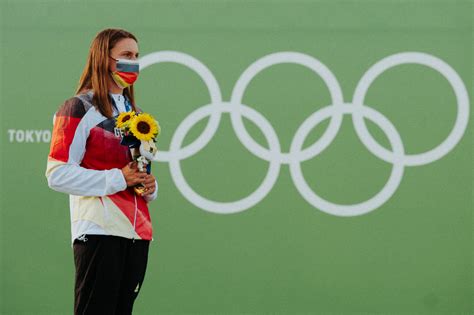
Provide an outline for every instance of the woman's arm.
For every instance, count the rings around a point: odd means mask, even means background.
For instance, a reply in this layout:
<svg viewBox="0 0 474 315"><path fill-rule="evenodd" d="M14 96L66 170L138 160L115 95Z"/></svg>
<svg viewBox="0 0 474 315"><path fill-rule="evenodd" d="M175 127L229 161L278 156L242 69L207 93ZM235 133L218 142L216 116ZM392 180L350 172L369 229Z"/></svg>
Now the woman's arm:
<svg viewBox="0 0 474 315"><path fill-rule="evenodd" d="M127 188L127 183L121 170L117 168L108 170L92 170L81 167L80 164L85 152L85 146L89 131L87 124L83 118L87 112L82 101L78 98L74 97L66 101L59 109L55 115L50 151L47 164L46 175L49 187L57 191L74 195L89 196L103 196L113 194Z"/></svg>
<svg viewBox="0 0 474 315"><path fill-rule="evenodd" d="M103 171L87 169L75 164L59 163L56 161L48 161L48 166L46 174L49 187L56 191L66 193L73 195L86 196L104 196L114 194L127 188L126 182L121 170L119 169L103 170Z"/></svg>

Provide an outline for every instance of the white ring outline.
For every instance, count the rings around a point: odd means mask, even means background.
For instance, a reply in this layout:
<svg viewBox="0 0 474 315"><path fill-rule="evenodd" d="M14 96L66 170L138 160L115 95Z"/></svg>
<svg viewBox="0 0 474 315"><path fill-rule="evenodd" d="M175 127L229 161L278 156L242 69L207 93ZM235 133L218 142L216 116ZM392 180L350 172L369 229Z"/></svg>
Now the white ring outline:
<svg viewBox="0 0 474 315"><path fill-rule="evenodd" d="M154 64L166 62L174 62L185 66L197 73L201 79L202 79L209 91L211 103L218 103L222 102L222 97L219 85L215 77L209 69L205 65L195 58L187 54L176 51L160 51L145 55L139 60L140 70L141 71ZM167 151L160 150L156 156L155 161L165 161L169 162L176 159L184 159L195 154L207 145L215 133L219 125L221 116L219 112L211 113L211 116L203 132L190 144L178 151L171 150Z"/></svg>
<svg viewBox="0 0 474 315"><path fill-rule="evenodd" d="M332 104L337 105L343 103L343 94L339 83L334 75L323 63L311 56L305 54L294 52L276 52L263 57L257 60L248 67L242 74L234 86L231 97L231 104L241 104L245 90L253 78L260 72L272 66L283 63L293 63L305 66L320 76L328 88L331 96ZM239 139L248 150L260 158L268 161L269 158L277 159L279 163L286 164L295 159L302 161L309 159L318 151L324 150L333 140L336 136L342 123L342 115L333 116L328 127L322 136L313 144L302 152L298 152L299 157L285 153L280 153L276 155L269 154L268 150L255 141L248 133L238 112L233 111L231 114L231 121L234 128Z"/></svg>
<svg viewBox="0 0 474 315"><path fill-rule="evenodd" d="M352 114L357 111L363 117L369 118L374 122L385 132L394 151L394 155L398 158L396 163L393 163L393 168L389 179L384 187L374 196L368 200L357 204L347 205L343 205L330 202L324 199L311 190L304 177L301 170L301 163L296 161L290 163L290 172L293 182L300 193L306 201L316 208L326 213L338 216L356 216L368 213L376 209L386 202L396 191L401 181L403 175L404 165L400 162L404 152L403 144L399 134L389 120L379 112L369 107L364 106L360 108L356 107L349 103L338 106L328 106L319 110L308 117L297 131L291 146L291 151L299 151L301 148L309 132L321 122L337 112L344 114Z"/></svg>
<svg viewBox="0 0 474 315"><path fill-rule="evenodd" d="M179 159L170 160L170 168L173 181L178 189L191 203L204 210L215 213L227 214L234 213L246 210L263 200L273 187L278 177L281 164L271 159L267 174L259 187L252 193L248 196L238 201L232 202L219 202L210 200L203 197L196 193L190 186L185 179L182 172ZM173 152L178 151L188 131L199 121L215 112L221 113L239 111L239 115L243 115L249 118L252 122L258 126L263 126L262 130L272 152L280 152L278 139L270 124L260 113L249 107L244 105L236 106L228 106L228 102L225 107L218 104L209 104L195 110L187 116L179 126L172 138L170 147ZM270 129L270 136L266 133Z"/></svg>
<svg viewBox="0 0 474 315"><path fill-rule="evenodd" d="M421 153L404 155L403 162L406 166L415 166L427 164L440 159L456 146L462 137L467 127L469 116L469 100L468 93L461 79L454 69L442 60L429 54L416 52L405 52L392 55L384 58L369 68L367 72L363 75L356 87L352 103L356 106L363 107L365 96L368 89L375 79L385 71L398 65L410 63L424 65L435 70L445 77L455 92L457 103L457 115L455 125L446 139L440 144L431 150ZM361 140L371 153L383 160L388 162L392 162L394 158L393 154L375 141L368 130L362 117L356 111L352 117L356 132Z"/></svg>

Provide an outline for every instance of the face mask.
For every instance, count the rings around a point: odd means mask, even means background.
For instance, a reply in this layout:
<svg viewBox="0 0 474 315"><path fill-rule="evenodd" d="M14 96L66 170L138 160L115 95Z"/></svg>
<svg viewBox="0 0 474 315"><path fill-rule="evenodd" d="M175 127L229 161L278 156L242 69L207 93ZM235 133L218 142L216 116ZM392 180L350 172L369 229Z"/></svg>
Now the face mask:
<svg viewBox="0 0 474 315"><path fill-rule="evenodd" d="M116 71L111 73L112 77L117 85L122 88L126 88L133 84L136 80L138 76L139 70L139 62L135 60L121 59L115 59L111 57L112 59L116 60Z"/></svg>

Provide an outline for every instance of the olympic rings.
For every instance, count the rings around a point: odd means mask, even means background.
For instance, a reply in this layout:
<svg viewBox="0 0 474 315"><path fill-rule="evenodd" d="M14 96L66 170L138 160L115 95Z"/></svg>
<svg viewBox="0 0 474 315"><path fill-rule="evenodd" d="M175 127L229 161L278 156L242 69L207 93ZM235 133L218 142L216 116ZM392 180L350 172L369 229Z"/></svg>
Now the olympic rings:
<svg viewBox="0 0 474 315"><path fill-rule="evenodd" d="M416 166L431 163L443 157L457 145L466 130L469 119L469 98L465 85L455 70L442 60L429 54L417 52L402 52L384 58L373 65L362 77L357 86L351 103L344 102L341 88L334 74L322 63L314 57L298 52L278 52L267 55L257 60L247 68L236 82L229 102L223 101L218 83L211 71L197 59L181 52L173 51L161 51L146 55L140 59L141 71L155 63L172 62L181 64L196 72L208 87L211 102L191 112L180 124L172 137L169 151L159 151L155 161L169 162L173 181L184 197L197 207L213 213L227 214L245 211L263 200L272 189L278 177L281 165L288 164L293 182L303 198L314 207L326 213L337 216L354 216L366 214L382 206L396 191L402 179L405 166ZM445 140L436 147L426 152L417 154L405 154L403 143L398 132L391 122L379 112L363 103L366 93L375 79L385 71L399 65L408 63L424 65L437 71L446 78L455 93L457 104L457 117L453 128ZM345 114L351 115L355 130L362 142L372 154L385 161L393 164L392 172L385 186L374 196L368 200L357 204L347 205L335 204L320 197L307 185L301 170L301 163L313 158L325 150L337 135ZM251 80L260 72L270 67L282 63L293 63L307 67L323 79L330 92L332 103L310 115L299 127L292 140L289 152L282 152L278 137L271 124L262 114L242 103L244 92ZM216 133L221 117L223 113L229 113L232 125L239 140L254 155L270 163L268 171L262 183L254 192L238 201L220 202L210 200L198 194L187 183L181 170L180 161L189 158L205 147ZM392 152L377 143L367 130L364 119L370 119L385 133L390 143ZM253 139L246 130L242 120L243 115L261 129L270 148L264 148ZM322 121L329 118L330 123L324 134L308 148L302 149L303 144L310 131ZM195 124L209 115L210 119L202 134L193 142L185 147L181 146L186 135Z"/></svg>

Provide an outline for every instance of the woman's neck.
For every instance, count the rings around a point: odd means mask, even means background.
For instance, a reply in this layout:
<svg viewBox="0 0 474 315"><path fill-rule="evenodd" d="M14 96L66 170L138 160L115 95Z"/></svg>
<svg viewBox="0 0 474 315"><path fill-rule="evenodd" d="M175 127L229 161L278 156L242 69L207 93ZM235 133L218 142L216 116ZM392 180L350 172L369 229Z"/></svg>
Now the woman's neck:
<svg viewBox="0 0 474 315"><path fill-rule="evenodd" d="M123 89L122 89L119 87L117 85L113 80L114 79L110 79L108 82L108 89L110 93L115 94L123 94Z"/></svg>

